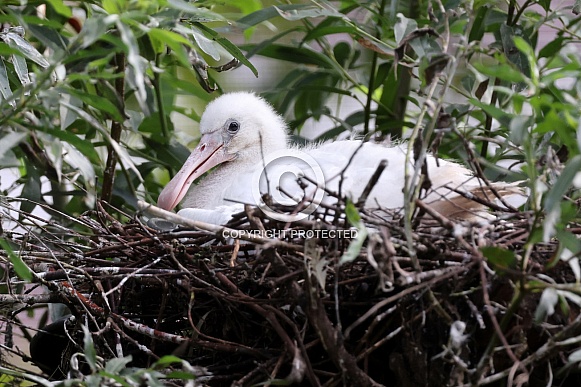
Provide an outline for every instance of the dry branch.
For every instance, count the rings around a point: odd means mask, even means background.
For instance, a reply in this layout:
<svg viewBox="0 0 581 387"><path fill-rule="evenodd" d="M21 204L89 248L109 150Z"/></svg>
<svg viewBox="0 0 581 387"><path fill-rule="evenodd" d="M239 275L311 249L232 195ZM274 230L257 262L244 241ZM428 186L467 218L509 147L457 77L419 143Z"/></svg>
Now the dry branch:
<svg viewBox="0 0 581 387"><path fill-rule="evenodd" d="M208 385L248 385L276 379L295 384L324 385L386 385L390 384L440 386L461 380L465 384L495 382L518 373L532 378L549 363L556 369L565 365L563 361L575 347L574 337L581 334L578 319L571 322L559 311L550 318L550 329L533 320L540 293L517 286L522 281L549 275L563 291L570 291L574 276L565 262L546 267L557 248L556 243L533 245L527 267L494 267L479 249L489 245L522 254L531 222L527 213L512 213L509 222L501 217L486 224L471 225L442 217L418 200L415 204L427 213L411 232L419 270L414 266L407 250L405 232L397 217L382 217L363 209L362 217L371 236L352 263L337 265L352 239L319 237L315 230L351 230L340 210L345 204L341 199L331 210L341 215L326 223L324 214L315 219L281 225L251 207L225 227L190 221L142 203L143 209L185 226L164 233L148 227L138 216L126 224L118 223L103 208L70 221L70 233L62 232L68 226L44 224L4 233L24 260L35 272L35 281L46 286L40 295L14 293L0 298L10 311L3 320L9 324L20 309L56 302L65 303L78 321L88 321L98 355L106 359L131 353L134 366L146 367L163 355L174 354L211 372ZM450 328L457 321L466 325L466 338L451 346ZM21 283L11 270L5 284L16 291ZM83 342L79 323L71 332L77 343ZM502 350L487 347L500 337ZM1 259L9 270L10 261L4 252L0 252ZM580 310L571 302L571 316L577 316ZM82 235L73 230L80 225L85 231ZM71 353L84 351L74 344ZM307 231L318 237L306 240ZM522 369L512 370L516 360ZM239 238L224 238L225 233Z"/></svg>

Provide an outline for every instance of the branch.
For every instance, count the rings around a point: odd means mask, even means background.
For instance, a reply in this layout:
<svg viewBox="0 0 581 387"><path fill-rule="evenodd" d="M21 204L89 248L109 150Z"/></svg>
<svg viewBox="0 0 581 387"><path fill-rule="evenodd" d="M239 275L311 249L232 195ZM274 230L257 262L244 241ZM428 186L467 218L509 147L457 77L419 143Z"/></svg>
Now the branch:
<svg viewBox="0 0 581 387"><path fill-rule="evenodd" d="M112 145L108 144L107 149L108 153L104 174L101 195L101 200L107 202L111 201L115 175L115 171L118 157ZM117 53L115 59L117 67L116 70L117 75L122 75L115 79L115 88L122 106L120 110L124 112L125 79L124 74L126 65L124 53ZM120 141L122 129L122 123L117 121L113 121L111 129L111 140L119 143Z"/></svg>

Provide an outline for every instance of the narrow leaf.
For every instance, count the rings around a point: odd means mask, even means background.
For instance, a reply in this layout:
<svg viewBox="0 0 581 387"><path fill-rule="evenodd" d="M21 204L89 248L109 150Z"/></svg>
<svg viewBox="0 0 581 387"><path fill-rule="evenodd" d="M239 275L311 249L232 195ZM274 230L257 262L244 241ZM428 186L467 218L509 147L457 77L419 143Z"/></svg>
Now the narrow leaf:
<svg viewBox="0 0 581 387"><path fill-rule="evenodd" d="M184 12L192 15L191 20L200 22L221 21L227 20L221 15L203 8L199 8L195 6L190 2L188 2L181 0L168 0L168 5L173 8Z"/></svg>
<svg viewBox="0 0 581 387"><path fill-rule="evenodd" d="M277 6L274 6L278 14L285 19L290 21L294 21L303 19L307 18L326 17L334 17L343 18L344 15L333 9L328 9L320 7L314 6L310 6L305 7L290 9L283 9Z"/></svg>
<svg viewBox="0 0 581 387"><path fill-rule="evenodd" d="M72 17L72 12L70 8L63 3L63 0L47 0L48 2L53 8L56 12L68 18Z"/></svg>
<svg viewBox="0 0 581 387"><path fill-rule="evenodd" d="M194 23L195 26L206 34L213 40L219 44L235 58L250 69L257 78L258 76L258 71L246 57L239 48L228 40L222 37L216 32L200 23Z"/></svg>
<svg viewBox="0 0 581 387"><path fill-rule="evenodd" d="M192 31L194 39L202 51L207 54L211 57L216 61L220 60L220 55L215 42L205 37L205 35L197 30L195 27L192 27Z"/></svg>
<svg viewBox="0 0 581 387"><path fill-rule="evenodd" d="M515 44L522 37L517 36L523 33L521 28L516 26L509 26L504 23L500 25L500 33L503 50L507 58L525 75L529 77L531 76L531 68L526 54L519 50Z"/></svg>
<svg viewBox="0 0 581 387"><path fill-rule="evenodd" d="M414 31L418 28L417 22L413 19L409 19L402 14L398 12L397 17L398 20L394 27L394 31L396 44L400 45L403 39Z"/></svg>
<svg viewBox="0 0 581 387"><path fill-rule="evenodd" d="M167 366L171 364L180 363L182 363L182 359L176 356L171 355L167 355L160 358L160 359L156 361L155 366L163 367Z"/></svg>
<svg viewBox="0 0 581 387"><path fill-rule="evenodd" d="M85 359L90 368L93 372L93 373L97 371L97 356L93 340L90 331L87 326L83 323L82 327L84 335L84 341L83 339L84 347L84 351Z"/></svg>
<svg viewBox="0 0 581 387"><path fill-rule="evenodd" d="M513 117L511 114L502 109L498 108L495 106L484 103L474 98L470 98L470 102L474 105L482 109L488 114L500 122L503 126L508 127L510 126L510 123Z"/></svg>
<svg viewBox="0 0 581 387"><path fill-rule="evenodd" d="M15 101L11 100L13 94L11 89L4 61L0 57L0 92L2 96L5 100L8 100L11 106L15 108Z"/></svg>
<svg viewBox="0 0 581 387"><path fill-rule="evenodd" d="M106 365L105 366L105 371L110 373L113 374L118 374L122 372L132 360L132 356L131 355L120 358L113 358L107 361Z"/></svg>
<svg viewBox="0 0 581 387"><path fill-rule="evenodd" d="M488 246L479 248L484 256L487 260L487 261L500 268L510 268L515 267L516 263L516 256L514 252L500 247Z"/></svg>
<svg viewBox="0 0 581 387"><path fill-rule="evenodd" d="M480 63L474 63L473 65L475 69L482 74L486 75L490 77L496 77L500 79L515 83L524 82L527 80L526 76L520 71L513 66L507 63L495 65Z"/></svg>
<svg viewBox="0 0 581 387"><path fill-rule="evenodd" d="M45 68L49 66L49 63L35 47L33 46L19 35L13 32L9 32L5 34L5 38L8 42L10 46L17 49L22 55L40 65L40 66Z"/></svg>
<svg viewBox="0 0 581 387"><path fill-rule="evenodd" d="M339 261L339 265L340 265L354 261L359 255L366 239L367 239L368 233L367 229L363 226L357 230L357 237L350 244L347 251L343 254Z"/></svg>
<svg viewBox="0 0 581 387"><path fill-rule="evenodd" d="M131 29L126 24L119 20L117 20L116 25L126 49L127 55L127 61L130 67L126 73L127 78L136 89L136 95L139 105L146 116L150 114L150 110L147 101L147 92L145 88L146 84L145 77L145 72L147 64L146 60L139 55L139 49L137 40Z"/></svg>
<svg viewBox="0 0 581 387"><path fill-rule="evenodd" d="M120 146L116 141L112 139L106 128L105 128L93 117L82 109L76 106L62 102L61 103L62 105L72 110L80 117L92 126L97 129L106 140L107 143L110 144L118 155L121 161L125 168L129 168L135 173L141 183L143 179L139 171L133 162L126 149Z"/></svg>
<svg viewBox="0 0 581 387"><path fill-rule="evenodd" d="M22 85L27 85L31 83L28 71L28 67L25 60L22 56L16 55L12 55L12 62L14 66L14 69Z"/></svg>
<svg viewBox="0 0 581 387"><path fill-rule="evenodd" d="M349 201L348 200L345 210L346 217L350 224L356 227L360 224L361 220L360 214L359 213L353 202Z"/></svg>
<svg viewBox="0 0 581 387"><path fill-rule="evenodd" d="M63 157L64 157L65 162L73 168L78 170L83 177L86 185L91 188L95 186L96 178L96 174L92 164L88 159L75 148L66 142L62 143L63 149L67 151Z"/></svg>
<svg viewBox="0 0 581 387"><path fill-rule="evenodd" d="M358 257L360 253L364 243L368 235L368 231L362 221L358 211L354 204L349 199L346 206L345 211L347 219L351 225L357 229L357 235L355 239L350 244L347 251L343 254L339 261L339 265L354 261Z"/></svg>
<svg viewBox="0 0 581 387"><path fill-rule="evenodd" d="M288 4L286 5L282 5L272 6L265 8L261 9L246 16L238 20L237 23L241 28L248 28L254 26L272 18L280 16L279 12L283 11L284 12L288 11L299 10L311 7L311 5L305 4Z"/></svg>
<svg viewBox="0 0 581 387"><path fill-rule="evenodd" d="M316 39L320 37L334 34L345 33L353 34L354 35L358 33L358 29L351 25L343 25L339 26L328 26L321 28L316 27L312 30L308 32L304 38L305 41L308 41Z"/></svg>
<svg viewBox="0 0 581 387"><path fill-rule="evenodd" d="M13 132L11 131L6 133L0 137L0 155L4 155L8 153L11 149L18 145L27 135L25 133L17 132Z"/></svg>
<svg viewBox="0 0 581 387"><path fill-rule="evenodd" d="M568 362L571 363L577 363L581 362L581 349L579 349L575 351L568 356Z"/></svg>
<svg viewBox="0 0 581 387"><path fill-rule="evenodd" d="M578 155L569 160L555 183L548 193L545 199L545 211L549 212L558 207L565 194L571 187L574 180L581 168L581 156Z"/></svg>
<svg viewBox="0 0 581 387"><path fill-rule="evenodd" d="M18 277L27 282L31 281L33 277L32 273L29 268L24 262L20 256L16 254L8 242L2 237L0 237L0 247L4 250L13 266L14 270Z"/></svg>
<svg viewBox="0 0 581 387"><path fill-rule="evenodd" d="M47 128L43 128L44 132L55 137L72 145L76 148L95 165L101 165L102 163L98 153L95 149L95 145L89 140L82 139L76 135L70 132L61 130Z"/></svg>

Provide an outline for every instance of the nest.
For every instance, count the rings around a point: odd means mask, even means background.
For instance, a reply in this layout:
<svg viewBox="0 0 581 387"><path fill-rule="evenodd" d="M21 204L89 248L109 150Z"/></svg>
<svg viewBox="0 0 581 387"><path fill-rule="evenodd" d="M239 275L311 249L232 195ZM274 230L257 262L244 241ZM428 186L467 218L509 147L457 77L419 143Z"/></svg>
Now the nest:
<svg viewBox="0 0 581 387"><path fill-rule="evenodd" d="M526 245L533 220L528 213L501 213L495 219L477 225L419 216L410 231L397 216L381 217L361 209L358 229L345 220L344 206L335 208L335 216L321 213L319 218L284 224L265 217L259 209L249 207L225 227L198 229L179 227L164 232L148 226L138 214L122 224L99 205L97 210L75 219L65 218L40 225L35 221L34 232L3 232L35 274L33 282L43 286L42 294L14 294L3 298L28 309L35 303L54 302L66 304L74 318L66 320L67 344L58 374L80 378L96 370L70 361L74 354L86 352L86 336L90 336L100 362L131 355L129 367L149 367L161 357L172 354L188 362L198 381L208 385L251 385L264 382L310 385L366 385L431 386L485 384L507 382L547 385L547 380L581 381L566 365L568 356L576 346L570 339L581 334L581 317L574 303L567 313L557 309L546 321L534 319L541 292L524 287L528 279L545 276L562 285L576 282L568 263L553 260L558 243ZM19 321L14 311L3 318L7 325ZM515 253L516 261L502 258L506 251ZM170 378L165 383L179 385L185 381ZM16 290L17 281L13 278L6 283ZM369 237L359 238L363 229Z"/></svg>

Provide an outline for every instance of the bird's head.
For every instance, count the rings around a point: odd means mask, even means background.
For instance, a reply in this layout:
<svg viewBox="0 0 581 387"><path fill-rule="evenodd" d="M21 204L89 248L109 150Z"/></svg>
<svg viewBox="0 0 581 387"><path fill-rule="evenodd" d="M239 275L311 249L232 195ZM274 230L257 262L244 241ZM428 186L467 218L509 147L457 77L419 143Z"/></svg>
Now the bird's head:
<svg viewBox="0 0 581 387"><path fill-rule="evenodd" d="M209 104L201 117L200 130L202 136L198 145L188 158L180 170L162 191L158 199L158 206L167 210L171 210L183 199L192 183L210 169L220 164L228 162L235 162L241 165L254 165L260 162L262 156L274 151L286 148L287 142L286 125L284 121L265 100L251 93L241 92L223 94Z"/></svg>

